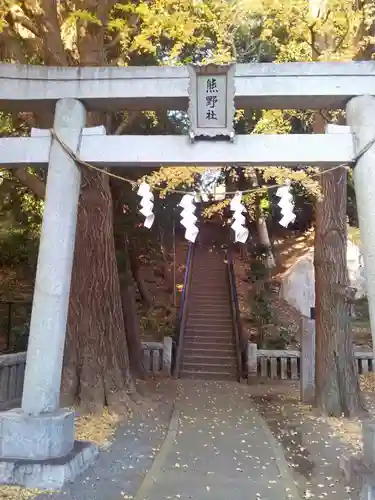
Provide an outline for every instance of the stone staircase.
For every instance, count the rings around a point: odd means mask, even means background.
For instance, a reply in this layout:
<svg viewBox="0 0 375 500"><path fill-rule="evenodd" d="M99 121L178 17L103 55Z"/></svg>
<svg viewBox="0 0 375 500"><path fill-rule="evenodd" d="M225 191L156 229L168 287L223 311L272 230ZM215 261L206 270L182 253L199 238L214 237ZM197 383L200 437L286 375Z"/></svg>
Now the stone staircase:
<svg viewBox="0 0 375 500"><path fill-rule="evenodd" d="M237 367L235 343L233 328L227 266L225 260L225 252L218 246L207 245L201 242L196 244L192 266L191 282L187 306L187 317L185 327L180 378L228 380L237 380Z"/></svg>

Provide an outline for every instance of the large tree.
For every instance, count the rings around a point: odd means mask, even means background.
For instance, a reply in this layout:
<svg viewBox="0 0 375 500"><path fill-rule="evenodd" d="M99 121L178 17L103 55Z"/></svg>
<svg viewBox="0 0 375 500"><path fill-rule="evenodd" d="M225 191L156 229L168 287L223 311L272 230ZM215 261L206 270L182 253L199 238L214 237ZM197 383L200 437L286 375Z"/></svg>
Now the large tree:
<svg viewBox="0 0 375 500"><path fill-rule="evenodd" d="M316 205L315 260L316 300L316 333L317 337L316 368L317 405L325 413L338 416L344 413L348 416L362 411L357 373L354 362L349 327L349 310L353 292L349 285L346 261L347 230L346 225L346 169L340 169L333 172L322 173L320 180L320 192ZM374 19L374 5L369 2L350 2L342 0L308 0L286 1L282 3L271 0L264 0L269 14L264 25L263 38L277 47L278 61L299 60L345 60L365 58L373 45L372 31ZM329 113L309 113L309 129L319 133L324 132L325 118ZM332 119L341 117L336 114Z"/></svg>
<svg viewBox="0 0 375 500"><path fill-rule="evenodd" d="M188 0L180 2L169 0L147 3L109 0L1 0L0 5L0 56L3 61L64 66L95 66L140 64L177 63L185 57L201 60L208 53L223 60L231 54L226 39L229 20L236 18L236 10L228 9L224 0L193 4ZM105 405L120 407L128 405L135 388L130 374L125 324L120 293L120 283L116 260L113 226L113 209L109 177L82 167L82 185L78 216L78 222L62 389L66 403L77 403L89 411L98 411ZM33 172L23 169L14 173L21 182L40 195L44 195L44 183ZM113 133L116 127L129 116L125 114L106 116L90 113L88 124L107 123L107 133ZM52 125L52 115L22 115L29 125L48 127Z"/></svg>
<svg viewBox="0 0 375 500"><path fill-rule="evenodd" d="M315 275L316 339L316 405L326 414L336 416L354 416L362 410L358 375L356 367L350 330L350 300L354 299L354 291L350 287L346 258L347 248L347 224L346 220L347 206L347 169L341 168L333 171L323 172L320 178L321 193L316 203L315 232L315 253L314 257ZM312 27L311 36L312 57L315 61L322 57L325 51L330 50L334 42L327 33L323 33L324 21L317 32ZM315 20L328 19L327 2L320 0L310 0L310 10ZM326 122L322 113L315 113L313 128L314 133L324 133Z"/></svg>

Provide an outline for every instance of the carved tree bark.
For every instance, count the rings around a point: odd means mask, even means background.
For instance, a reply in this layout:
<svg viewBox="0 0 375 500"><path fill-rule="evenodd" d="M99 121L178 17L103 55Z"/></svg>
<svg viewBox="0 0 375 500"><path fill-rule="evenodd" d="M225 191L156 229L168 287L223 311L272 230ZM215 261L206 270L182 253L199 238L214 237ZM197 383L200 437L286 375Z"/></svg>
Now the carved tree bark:
<svg viewBox="0 0 375 500"><path fill-rule="evenodd" d="M129 241L123 225L123 214L121 198L121 187L115 180L110 182L113 202L114 226L114 237L120 284L122 308L126 331L126 336L131 374L136 378L145 378L146 373L143 364L143 352L141 340L140 324L136 301L136 294L130 260L129 249Z"/></svg>
<svg viewBox="0 0 375 500"><path fill-rule="evenodd" d="M355 364L350 326L350 304L347 299L349 287L349 278L347 268L347 231L346 216L347 194L347 172L343 167L320 176L321 196L316 205L315 252L314 260L315 272L316 344L316 406L326 414L339 417L343 414L348 417L364 412L361 400L357 370ZM317 59L332 42L327 36L315 35L313 42L313 59ZM310 0L311 12L317 17L324 16L326 9L326 0ZM314 133L324 133L325 121L321 114L316 112L313 127Z"/></svg>
<svg viewBox="0 0 375 500"><path fill-rule="evenodd" d="M80 201L68 323L63 372L62 393L66 403L79 403L84 410L99 411L106 405L120 407L131 404L129 396L136 397L132 379L130 373L126 335L121 303L120 286L114 244L112 203L108 177L102 174L83 169L82 191ZM116 0L82 0L79 8L97 18L99 23L77 18L65 41L62 37L61 24L71 12L71 5L53 0L42 0L37 4L21 2L20 9L9 14L9 36L12 43L8 44L13 58L24 63L35 54L48 65L62 65L103 66L107 64L108 48L105 44L109 13ZM14 172L17 178L40 196L44 196L44 185L25 169ZM20 22L35 34L36 39L19 37L14 24ZM39 126L49 127L50 118L43 112L37 117ZM97 120L95 116L90 116L90 124L104 123L103 119Z"/></svg>
<svg viewBox="0 0 375 500"><path fill-rule="evenodd" d="M63 394L70 400L78 402L86 411L99 411L106 405L120 409L131 404L129 396L136 397L134 384L130 371L127 342L115 248L113 225L113 209L109 178L105 174L83 169L82 188L78 217L78 223L69 315L69 320L63 376ZM80 64L86 66L99 66L107 64L104 41L109 12L115 2L111 0L97 1L87 0L82 3L82 7L100 20L100 24L77 20L77 47L79 54ZM103 117L90 115L90 124L104 123Z"/></svg>
<svg viewBox="0 0 375 500"><path fill-rule="evenodd" d="M361 400L357 370L354 357L352 341L350 331L350 290L346 259L347 237L346 214L346 177L347 173L345 169L339 169L323 175L321 181L322 198L317 202L316 213L315 252L316 331L316 405L326 414L339 417L343 414L348 417L356 415L364 410Z"/></svg>
<svg viewBox="0 0 375 500"><path fill-rule="evenodd" d="M113 228L112 202L108 176L83 169L83 185L80 200L70 303L62 391L63 395L68 403L76 402L86 411L92 412L100 411L105 404L118 410L121 406L130 404L129 396L134 390L129 368L128 354L120 291L120 285L115 252Z"/></svg>

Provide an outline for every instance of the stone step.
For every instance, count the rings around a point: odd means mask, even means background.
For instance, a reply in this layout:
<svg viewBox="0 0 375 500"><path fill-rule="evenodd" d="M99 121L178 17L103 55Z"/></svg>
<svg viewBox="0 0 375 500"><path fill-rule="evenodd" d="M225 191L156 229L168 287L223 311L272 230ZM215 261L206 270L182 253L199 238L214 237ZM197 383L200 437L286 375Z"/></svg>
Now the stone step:
<svg viewBox="0 0 375 500"><path fill-rule="evenodd" d="M192 323L190 322L186 324L185 329L185 333L190 332L203 332L207 331L212 332L217 332L219 337L225 334L231 336L233 332L233 326L230 324L224 325L216 324L212 325L209 321L205 322L203 321L200 323Z"/></svg>
<svg viewBox="0 0 375 500"><path fill-rule="evenodd" d="M222 299L215 297L209 296L204 298L195 296L193 297L189 297L188 303L190 312L199 309L205 313L209 312L213 307L216 311L218 310L231 311L231 305L229 299L230 298Z"/></svg>
<svg viewBox="0 0 375 500"><path fill-rule="evenodd" d="M214 321L216 320L211 321L212 318L206 318L202 317L196 317L192 319L189 316L187 319L186 326L186 330L201 330L202 328L206 329L213 331L219 331L232 332L233 328L233 323L230 321Z"/></svg>
<svg viewBox="0 0 375 500"><path fill-rule="evenodd" d="M223 283L228 283L227 274L226 272L222 271L211 271L208 269L196 269L192 271L191 278L193 280L203 281L206 277L208 282L212 284L213 283L217 281L219 281Z"/></svg>
<svg viewBox="0 0 375 500"><path fill-rule="evenodd" d="M223 331L214 329L211 329L208 324L203 330L196 328L192 328L190 327L185 329L184 334L185 339L192 338L208 339L209 343L210 342L216 341L212 339L221 339L221 341L233 341L234 337L232 329L227 331Z"/></svg>
<svg viewBox="0 0 375 500"><path fill-rule="evenodd" d="M183 358L182 363L182 370L195 371L193 370L199 371L212 372L219 373L217 372L232 373L236 373L236 359L230 360L225 361L227 362L217 363L213 362L208 364L206 359L201 362L195 360L186 362Z"/></svg>
<svg viewBox="0 0 375 500"><path fill-rule="evenodd" d="M221 313L221 315L203 314L205 313L199 314L195 312L193 313L188 313L187 324L205 324L209 323L213 326L228 326L232 327L233 324L231 316L232 315Z"/></svg>
<svg viewBox="0 0 375 500"><path fill-rule="evenodd" d="M204 312L208 312L208 308L222 309L231 310L230 302L228 298L222 299L213 298L211 297L201 298L194 296L189 298L188 302L190 310L194 311L194 308L199 308L204 310Z"/></svg>
<svg viewBox="0 0 375 500"><path fill-rule="evenodd" d="M206 274L214 277L219 276L227 276L227 270L225 266L215 267L214 267L207 265L197 265L195 264L192 269L193 277L195 273L198 273L198 275L202 274Z"/></svg>
<svg viewBox="0 0 375 500"><path fill-rule="evenodd" d="M190 307L188 311L188 318L192 317L197 318L207 317L214 320L216 319L226 321L224 320L231 321L232 319L231 311L227 308L222 306L202 307Z"/></svg>
<svg viewBox="0 0 375 500"><path fill-rule="evenodd" d="M231 339L234 338L233 332L233 328L223 329L225 328L214 328L209 324L196 326L197 325L188 325L185 329L185 334L187 337L192 336L199 336L207 338L218 337Z"/></svg>
<svg viewBox="0 0 375 500"><path fill-rule="evenodd" d="M225 295L229 296L229 287L228 283L221 280L214 280L208 283L204 276L203 276L198 279L194 280L192 278L191 285L191 289L196 291L201 290L205 290L205 293L209 292L211 293L216 290L216 292L220 292Z"/></svg>
<svg viewBox="0 0 375 500"><path fill-rule="evenodd" d="M189 293L189 299L196 297L202 299L211 299L211 297L215 297L218 299L229 302L230 298L230 292L228 287L215 287L209 290L205 289L201 286L195 286L194 288L190 288Z"/></svg>
<svg viewBox="0 0 375 500"><path fill-rule="evenodd" d="M212 284L207 284L207 280L202 279L196 282L192 282L190 290L192 291L199 292L202 294L210 294L214 293L218 295L229 297L229 288L227 284L218 282L212 282Z"/></svg>
<svg viewBox="0 0 375 500"><path fill-rule="evenodd" d="M182 366L193 365L211 366L212 365L216 366L235 367L236 365L236 358L235 354L227 356L215 356L211 357L203 353L199 356L195 354L193 355L188 355L184 352L183 360L182 362Z"/></svg>
<svg viewBox="0 0 375 500"><path fill-rule="evenodd" d="M223 293L229 294L229 286L227 282L223 280L219 279L220 280L213 280L210 282L207 281L205 276L200 276L199 279L192 279L191 282L192 289L198 289L196 288L204 289L211 292L216 289L216 291L219 291Z"/></svg>
<svg viewBox="0 0 375 500"><path fill-rule="evenodd" d="M220 276L227 276L227 271L226 266L219 266L213 267L209 265L204 264L199 266L195 264L192 268L193 276L195 272L196 273L202 274L206 274L213 277Z"/></svg>
<svg viewBox="0 0 375 500"><path fill-rule="evenodd" d="M198 269L203 271L210 270L218 272L227 272L227 268L228 269L227 265L224 261L220 259L216 259L212 261L211 262L209 258L198 258L198 260L195 259L193 265L192 269Z"/></svg>
<svg viewBox="0 0 375 500"><path fill-rule="evenodd" d="M210 340L205 337L192 337L188 338L184 337L184 349L191 349L212 350L225 351L229 349L234 349L235 345L234 340L230 339L210 337Z"/></svg>
<svg viewBox="0 0 375 500"><path fill-rule="evenodd" d="M222 349L218 348L215 344L212 345L207 343L207 347L203 348L191 347L187 347L185 346L183 354L187 359L191 357L206 357L207 359L211 358L232 357L236 357L236 352L233 345L232 347L226 346Z"/></svg>
<svg viewBox="0 0 375 500"><path fill-rule="evenodd" d="M197 283L197 282L193 283L190 288L190 292L194 292L202 295L213 294L221 296L228 298L230 297L230 292L228 284L224 283L214 283L210 286L207 286L205 280L200 281L202 282Z"/></svg>
<svg viewBox="0 0 375 500"><path fill-rule="evenodd" d="M198 337L206 339L210 341L213 338L218 338L232 340L233 338L233 330L216 330L218 329L211 330L208 324L206 327L196 328L188 327L190 328L185 329L184 336L186 340L193 337Z"/></svg>
<svg viewBox="0 0 375 500"><path fill-rule="evenodd" d="M230 307L230 302L228 297L218 298L206 297L208 296L199 297L196 295L192 294L189 298L188 302L191 309L196 307L200 307L205 309L209 307L213 307L221 309L221 308L225 307L229 309Z"/></svg>
<svg viewBox="0 0 375 500"><path fill-rule="evenodd" d="M213 304L212 307L216 308L213 314L210 306L200 307L199 310L195 307L194 308L190 306L188 310L188 315L192 317L203 318L209 317L211 319L219 318L224 319L231 319L231 309L228 304L225 306L223 305L215 307Z"/></svg>
<svg viewBox="0 0 375 500"><path fill-rule="evenodd" d="M183 369L181 371L180 378L200 380L237 380L237 372L235 373L221 372L223 371L216 372L194 371Z"/></svg>

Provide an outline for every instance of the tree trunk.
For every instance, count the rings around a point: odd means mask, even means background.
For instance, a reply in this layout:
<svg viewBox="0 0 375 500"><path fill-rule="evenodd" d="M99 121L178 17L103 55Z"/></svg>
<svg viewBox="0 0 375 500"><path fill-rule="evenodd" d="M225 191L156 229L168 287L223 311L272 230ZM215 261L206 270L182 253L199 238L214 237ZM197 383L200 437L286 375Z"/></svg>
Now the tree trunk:
<svg viewBox="0 0 375 500"><path fill-rule="evenodd" d="M159 231L160 249L163 261L162 266L163 277L164 279L167 292L174 293L174 286L173 273L169 266L169 251L165 240L165 236L164 229L159 226Z"/></svg>
<svg viewBox="0 0 375 500"><path fill-rule="evenodd" d="M112 202L108 176L83 169L83 178L79 209L70 303L63 375L62 394L66 404L78 403L84 411L94 412L101 411L105 405L118 411L130 404L129 395L135 391L130 372L126 336L121 302L120 287L114 244Z"/></svg>
<svg viewBox="0 0 375 500"><path fill-rule="evenodd" d="M130 262L131 270L134 280L137 286L143 303L146 308L151 308L153 304L153 298L146 285L141 275L135 248L133 246L132 242L128 241L128 253Z"/></svg>
<svg viewBox="0 0 375 500"><path fill-rule="evenodd" d="M127 343L129 355L130 369L133 376L137 378L144 379L146 374L143 364L143 351L140 333L140 325L135 296L135 290L130 273L126 273L126 275L120 275L121 295L123 310L127 310L124 317L125 321Z"/></svg>
<svg viewBox="0 0 375 500"><path fill-rule="evenodd" d="M275 257L273 252L266 221L262 214L260 203L260 197L256 201L256 223L259 241L260 245L266 250L267 254L265 264L268 269L273 269L276 265ZM255 189L261 186L260 178L255 168L251 170L250 178Z"/></svg>
<svg viewBox="0 0 375 500"><path fill-rule="evenodd" d="M114 228L114 238L120 283L122 308L126 331L126 336L131 374L136 378L145 378L145 371L143 365L143 350L141 341L140 324L136 301L134 282L130 264L129 247L129 240L123 228L123 213L121 199L121 188L116 181L110 182L113 202Z"/></svg>
<svg viewBox="0 0 375 500"><path fill-rule="evenodd" d="M323 175L321 181L322 199L318 201L316 210L315 265L316 321L316 404L326 414L338 417L343 414L348 417L356 415L364 410L361 401L357 370L354 357L352 341L350 333L350 291L346 259L347 237L346 214L346 170L342 168Z"/></svg>
<svg viewBox="0 0 375 500"><path fill-rule="evenodd" d="M323 413L338 417L343 414L348 417L357 415L365 411L361 400L357 369L354 357L350 325L350 303L348 299L351 293L347 268L347 227L346 218L347 196L347 169L341 168L320 176L321 196L316 205L315 250L314 262L315 272L316 341L316 405ZM316 34L313 41L313 59L316 60L319 56L331 43L330 37ZM315 17L324 17L327 6L325 0L310 0L310 10ZM324 133L325 121L320 113L316 113L313 126L314 133Z"/></svg>

